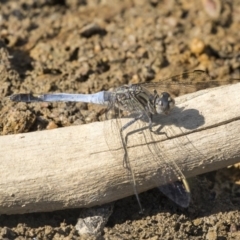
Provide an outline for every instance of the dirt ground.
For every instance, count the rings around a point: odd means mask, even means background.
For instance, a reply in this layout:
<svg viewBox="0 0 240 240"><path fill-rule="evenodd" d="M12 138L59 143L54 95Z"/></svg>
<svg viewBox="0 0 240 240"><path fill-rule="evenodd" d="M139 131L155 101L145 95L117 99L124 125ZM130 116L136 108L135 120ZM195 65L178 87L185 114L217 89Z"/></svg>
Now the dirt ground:
<svg viewBox="0 0 240 240"><path fill-rule="evenodd" d="M0 0L0 135L14 134L82 124L98 121L102 108L94 105L57 103L37 104L13 103L4 98L14 93L24 92L46 93L51 92L92 93L129 83L156 81L186 71L197 69L206 70L213 79L226 80L239 77L240 67L240 1L197 0L193 1L183 0L117 0L113 1L87 0L24 0L14 1ZM236 167L231 167L190 179L192 194L192 201L188 209L180 208L155 189L141 194L142 203L149 211L142 215L138 214L138 205L134 196L115 202L113 211L101 235L93 238L104 239L205 239L211 240L240 239L240 184L240 170ZM47 213L36 213L20 215L0 215L0 239L88 239L90 236L80 236L75 227L81 209L72 209Z"/></svg>

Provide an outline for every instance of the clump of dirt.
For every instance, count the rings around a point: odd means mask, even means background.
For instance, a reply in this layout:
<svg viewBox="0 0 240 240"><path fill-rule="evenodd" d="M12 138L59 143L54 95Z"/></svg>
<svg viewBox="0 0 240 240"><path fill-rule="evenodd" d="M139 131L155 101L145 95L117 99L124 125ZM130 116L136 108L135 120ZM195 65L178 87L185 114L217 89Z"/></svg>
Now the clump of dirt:
<svg viewBox="0 0 240 240"><path fill-rule="evenodd" d="M11 103L7 97L13 93L24 92L44 93L49 92L90 93L108 89L125 84L155 81L190 70L199 69L207 71L213 79L224 81L234 78L239 78L240 62L240 1L232 1L188 1L184 0L176 1L155 0L143 1L87 1L22 0L18 1L2 1L0 20L0 135L27 132L81 124L99 121L102 111L102 107L80 103L73 104L61 103L45 103L37 104ZM232 189L237 190L239 185L232 183L238 179L237 173L234 180L227 177L233 170L229 168L222 174L215 172L192 179L193 199L187 211L176 206L155 189L139 195L147 211L142 215L138 214L139 209L134 196L115 202L115 207L103 232L98 238L115 239L240 239L239 195L232 195ZM81 239L75 227L80 209L47 213L38 213L10 216L0 215L0 239ZM228 187L220 188L223 182L229 182Z"/></svg>

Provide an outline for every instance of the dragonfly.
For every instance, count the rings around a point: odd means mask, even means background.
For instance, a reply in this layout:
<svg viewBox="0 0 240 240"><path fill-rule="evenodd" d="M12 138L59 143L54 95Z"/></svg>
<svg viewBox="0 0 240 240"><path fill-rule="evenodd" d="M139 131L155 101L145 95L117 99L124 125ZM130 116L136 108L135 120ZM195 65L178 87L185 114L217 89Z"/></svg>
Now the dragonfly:
<svg viewBox="0 0 240 240"><path fill-rule="evenodd" d="M196 90L214 86L218 86L218 81L212 81L206 72L200 70L196 70L171 77L160 82L154 82L125 85L118 87L111 91L102 91L97 93L91 94L52 93L39 94L23 93L14 94L10 96L10 100L17 102L25 102L29 103L36 102L81 102L104 105L106 108L106 118L111 120L111 129L106 126L105 135L109 148L113 149L112 142L117 141L123 151L123 159L124 165L127 169L130 176L136 198L140 209L140 213L143 213L144 209L140 200L137 188L138 184L135 177L136 173L131 165L131 160L135 156L129 156L128 143L128 133L123 134L129 127L137 122L147 121L148 134L159 134L153 128L153 117L168 115L175 106L175 101L173 96L189 92L190 85L192 87L194 81ZM155 184L159 189L162 192L175 203L184 208L189 206L191 198L190 188L187 180L178 165L167 158L161 149L161 146L156 145L150 153L156 160L162 157L166 168L165 173L159 173L159 182ZM135 116L123 126L120 120L123 116L123 112ZM177 181L172 181L171 174L175 174ZM185 82L182 85L183 92L180 92L180 88L181 82ZM167 91L161 89L169 89L173 89L171 94Z"/></svg>

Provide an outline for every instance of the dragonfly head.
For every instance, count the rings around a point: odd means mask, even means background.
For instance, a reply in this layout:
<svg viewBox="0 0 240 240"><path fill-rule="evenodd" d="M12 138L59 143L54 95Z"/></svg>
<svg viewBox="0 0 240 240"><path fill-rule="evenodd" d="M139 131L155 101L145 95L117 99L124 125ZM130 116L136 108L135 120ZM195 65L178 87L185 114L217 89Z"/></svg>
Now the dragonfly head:
<svg viewBox="0 0 240 240"><path fill-rule="evenodd" d="M174 100L170 95L170 94L166 92L162 92L161 95L156 98L155 105L156 111L158 114L162 114L162 113L167 115L172 110L175 105L175 101Z"/></svg>

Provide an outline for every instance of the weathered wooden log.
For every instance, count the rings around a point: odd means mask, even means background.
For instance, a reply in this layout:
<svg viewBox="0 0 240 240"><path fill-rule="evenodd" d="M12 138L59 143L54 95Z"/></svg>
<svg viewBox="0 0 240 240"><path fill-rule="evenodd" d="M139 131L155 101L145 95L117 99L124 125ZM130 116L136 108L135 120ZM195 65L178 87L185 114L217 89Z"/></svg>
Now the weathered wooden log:
<svg viewBox="0 0 240 240"><path fill-rule="evenodd" d="M119 144L112 145L118 137L113 134L111 135L112 126L109 120L108 122L97 122L89 124L58 129L4 136L0 136L0 214L8 214L47 211L79 207L89 207L110 202L133 194L133 190L128 172L123 165L123 150ZM166 182L166 164L174 168L179 167L177 171L170 171L168 179L176 180L178 176L174 172L182 173L187 177L222 168L240 161L240 84L235 84L217 88L201 91L183 96L175 99L179 103L169 116L161 116L156 121L163 126L160 130L162 134L151 134L147 127L137 130L140 126L140 121L130 127L128 131L137 131L133 134L129 134L128 139L130 162L135 174L139 192L142 192ZM107 141L104 135L109 130ZM126 122L130 119L122 119L121 122ZM109 150L109 146L116 149Z"/></svg>

